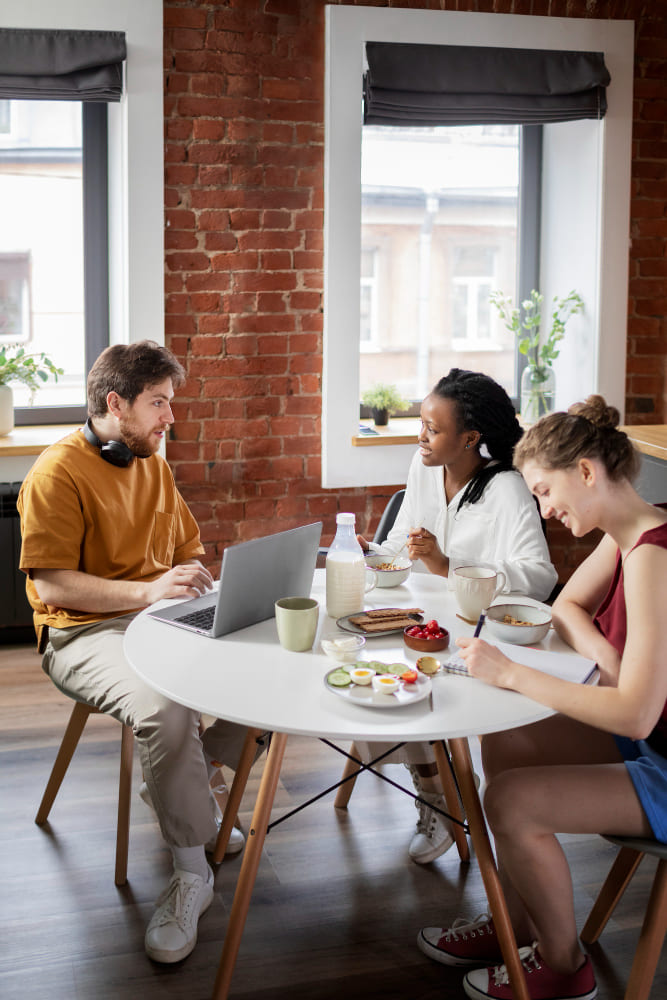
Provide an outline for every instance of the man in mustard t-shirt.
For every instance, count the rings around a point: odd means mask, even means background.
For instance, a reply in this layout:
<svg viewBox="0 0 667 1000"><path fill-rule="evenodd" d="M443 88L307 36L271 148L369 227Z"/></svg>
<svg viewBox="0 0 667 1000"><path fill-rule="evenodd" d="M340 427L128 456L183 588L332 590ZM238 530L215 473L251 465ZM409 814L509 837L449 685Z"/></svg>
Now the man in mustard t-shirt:
<svg viewBox="0 0 667 1000"><path fill-rule="evenodd" d="M196 523L176 487L170 468L157 451L174 419L170 408L175 389L184 382L184 370L167 348L145 341L107 348L92 366L87 385L89 420L85 426L47 449L29 471L17 499L22 529L21 569L27 574L27 587L45 670L58 688L133 727L145 780L141 796L153 807L174 859L174 874L147 927L145 942L147 954L158 962L177 962L191 952L196 942L198 917L213 900L213 874L205 856L205 848L214 846L221 814L208 784L220 761L235 768L245 736L243 728L218 719L200 738L198 713L170 701L141 682L123 656L123 634L137 611L163 598L194 598L212 586L212 576L198 558L204 553ZM243 848L243 833L234 829L228 850L233 853Z"/></svg>

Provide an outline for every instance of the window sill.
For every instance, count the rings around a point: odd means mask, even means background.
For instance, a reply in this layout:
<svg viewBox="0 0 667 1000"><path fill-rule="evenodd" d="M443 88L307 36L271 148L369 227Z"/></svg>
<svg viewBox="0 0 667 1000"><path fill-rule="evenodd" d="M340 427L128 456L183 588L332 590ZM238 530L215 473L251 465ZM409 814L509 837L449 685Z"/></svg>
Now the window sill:
<svg viewBox="0 0 667 1000"><path fill-rule="evenodd" d="M30 455L38 455L49 446L81 426L80 424L62 424L58 425L39 425L15 427L9 435L0 436L0 457L14 457Z"/></svg>
<svg viewBox="0 0 667 1000"><path fill-rule="evenodd" d="M625 432L638 450L644 454L667 462L667 425L632 425L619 428Z"/></svg>
<svg viewBox="0 0 667 1000"><path fill-rule="evenodd" d="M387 426L376 428L371 419L361 420L359 425L371 428L378 433L371 435L360 434L352 437L351 442L354 447L372 447L394 445L417 444L420 422L419 418L407 418L391 419ZM622 427L641 453L667 461L667 425L644 425L642 426L626 426ZM6 438L0 438L0 454L2 454L2 445Z"/></svg>
<svg viewBox="0 0 667 1000"><path fill-rule="evenodd" d="M360 426L366 426L377 432L376 434L357 434L352 437L351 444L356 447L417 444L419 429L421 421L417 418L404 417L406 418L395 418L389 421L388 425L383 427L375 427L371 419L360 421Z"/></svg>

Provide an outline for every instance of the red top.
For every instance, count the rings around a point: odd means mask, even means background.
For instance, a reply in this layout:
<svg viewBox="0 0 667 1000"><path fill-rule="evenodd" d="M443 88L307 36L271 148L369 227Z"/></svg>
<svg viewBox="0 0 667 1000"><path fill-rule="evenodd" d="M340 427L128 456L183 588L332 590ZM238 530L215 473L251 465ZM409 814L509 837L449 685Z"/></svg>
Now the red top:
<svg viewBox="0 0 667 1000"><path fill-rule="evenodd" d="M616 564L610 587L593 621L603 635L622 657L627 633L627 621L623 579L622 560L620 550L617 554ZM667 522L642 534L633 549L643 544L653 544L667 549ZM667 702L666 702L659 720L648 741L653 742L662 754L667 746Z"/></svg>

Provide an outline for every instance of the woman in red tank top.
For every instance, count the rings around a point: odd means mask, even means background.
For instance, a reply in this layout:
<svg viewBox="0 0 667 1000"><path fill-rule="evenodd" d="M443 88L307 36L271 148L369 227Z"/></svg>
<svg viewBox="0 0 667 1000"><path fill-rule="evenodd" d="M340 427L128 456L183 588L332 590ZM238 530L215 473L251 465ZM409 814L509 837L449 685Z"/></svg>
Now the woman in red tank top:
<svg viewBox="0 0 667 1000"><path fill-rule="evenodd" d="M458 644L471 674L494 686L515 690L555 710L557 714L529 727L483 737L482 746L486 780L485 809L494 839L518 945L534 945L524 958L532 972L526 979L532 997L589 1000L598 994L591 964L580 948L575 920L570 872L556 833L594 833L652 837L667 842L667 626L663 597L667 591L667 511L643 501L632 486L640 461L627 436L618 429L619 413L597 395L563 413L551 414L529 429L515 449L515 463L538 500L543 518L558 518L577 538L600 528L605 537L569 580L553 607L553 622L560 635L580 653L596 661L601 675L599 686L580 686L515 663L482 639L460 639ZM485 917L464 926L460 921L449 928L423 928L418 939L423 951L447 965L488 965L500 956L492 922ZM468 997L509 1000L511 993L504 968L482 968L466 974L464 988Z"/></svg>

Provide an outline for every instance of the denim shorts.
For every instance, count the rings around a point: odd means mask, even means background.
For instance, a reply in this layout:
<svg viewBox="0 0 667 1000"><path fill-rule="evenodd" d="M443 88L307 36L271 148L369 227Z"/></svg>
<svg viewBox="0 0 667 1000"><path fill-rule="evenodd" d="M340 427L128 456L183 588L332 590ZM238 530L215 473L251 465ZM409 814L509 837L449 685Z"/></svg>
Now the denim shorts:
<svg viewBox="0 0 667 1000"><path fill-rule="evenodd" d="M615 742L624 760L638 797L652 828L655 839L663 843L667 843L667 759L651 747L645 740L635 741L625 737L615 736Z"/></svg>

